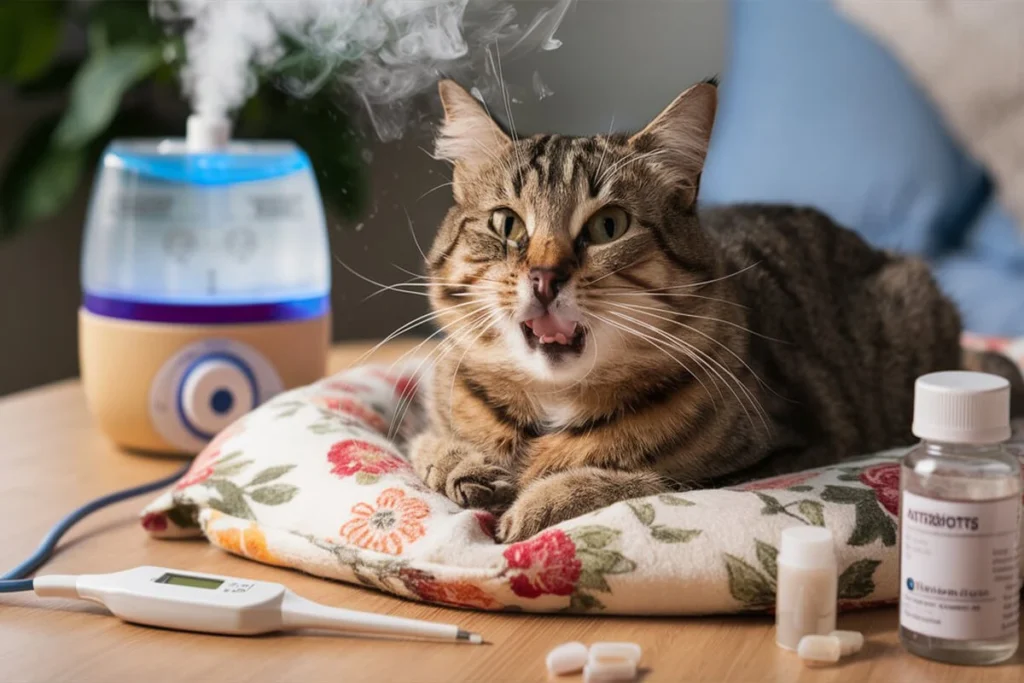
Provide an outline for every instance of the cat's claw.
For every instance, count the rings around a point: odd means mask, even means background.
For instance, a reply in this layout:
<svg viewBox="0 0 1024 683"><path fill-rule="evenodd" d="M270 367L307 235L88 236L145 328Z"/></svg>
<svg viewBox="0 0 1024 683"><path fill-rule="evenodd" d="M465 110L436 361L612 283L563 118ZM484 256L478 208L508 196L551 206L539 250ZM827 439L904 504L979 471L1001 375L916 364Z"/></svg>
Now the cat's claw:
<svg viewBox="0 0 1024 683"><path fill-rule="evenodd" d="M449 473L445 486L445 494L463 508L477 508L499 513L509 508L516 495L516 489L512 482L511 474L503 468L471 461L463 461Z"/></svg>

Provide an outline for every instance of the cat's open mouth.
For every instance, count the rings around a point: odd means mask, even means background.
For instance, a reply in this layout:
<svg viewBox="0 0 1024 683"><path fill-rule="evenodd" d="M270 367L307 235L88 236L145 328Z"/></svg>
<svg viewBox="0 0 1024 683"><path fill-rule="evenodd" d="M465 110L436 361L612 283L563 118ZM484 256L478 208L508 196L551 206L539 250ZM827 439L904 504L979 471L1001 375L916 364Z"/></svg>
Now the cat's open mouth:
<svg viewBox="0 0 1024 683"><path fill-rule="evenodd" d="M524 336L531 349L539 349L548 356L555 356L568 353L578 354L582 352L585 341L584 328L575 321L565 320L554 314L546 313L545 315L523 322L521 326Z"/></svg>

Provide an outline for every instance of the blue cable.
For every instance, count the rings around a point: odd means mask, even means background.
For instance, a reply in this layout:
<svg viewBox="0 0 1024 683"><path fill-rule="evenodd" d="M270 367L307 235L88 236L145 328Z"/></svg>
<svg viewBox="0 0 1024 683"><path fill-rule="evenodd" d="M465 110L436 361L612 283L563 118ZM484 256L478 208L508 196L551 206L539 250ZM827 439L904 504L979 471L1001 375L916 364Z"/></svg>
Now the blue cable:
<svg viewBox="0 0 1024 683"><path fill-rule="evenodd" d="M73 511L60 521L50 530L34 553L30 557L10 571L0 576L0 593L28 591L33 589L32 579L25 578L36 570L50 558L62 537L76 524L88 515L105 507L134 497L162 489L174 483L188 471L192 462L188 462L176 472L158 480L132 488L115 492L96 499Z"/></svg>

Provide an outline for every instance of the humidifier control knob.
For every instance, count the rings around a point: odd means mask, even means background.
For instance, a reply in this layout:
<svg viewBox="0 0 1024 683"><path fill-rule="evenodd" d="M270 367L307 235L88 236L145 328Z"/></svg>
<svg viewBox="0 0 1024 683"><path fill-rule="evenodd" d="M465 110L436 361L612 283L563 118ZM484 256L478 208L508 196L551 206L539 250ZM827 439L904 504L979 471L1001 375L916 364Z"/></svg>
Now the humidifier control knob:
<svg viewBox="0 0 1024 683"><path fill-rule="evenodd" d="M179 396L179 407L185 422L192 431L210 438L254 408L258 402L258 392L252 371L240 359L228 354L213 354L198 358L185 373L181 384Z"/></svg>

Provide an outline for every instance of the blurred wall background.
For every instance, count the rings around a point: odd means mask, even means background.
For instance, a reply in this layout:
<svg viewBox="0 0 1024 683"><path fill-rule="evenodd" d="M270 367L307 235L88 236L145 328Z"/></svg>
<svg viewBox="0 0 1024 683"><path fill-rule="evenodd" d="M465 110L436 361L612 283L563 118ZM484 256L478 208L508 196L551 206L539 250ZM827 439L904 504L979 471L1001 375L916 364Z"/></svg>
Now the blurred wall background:
<svg viewBox="0 0 1024 683"><path fill-rule="evenodd" d="M619 131L639 128L686 86L723 70L725 11L723 0L578 0L556 35L563 43L559 49L507 65L505 76L519 102L512 102L512 112L520 134L549 131L571 134L606 132L613 125ZM0 243L0 395L77 375L77 309L79 302L79 253L87 194L83 188L66 212ZM422 148L431 148L428 132L416 129L397 142L382 144L368 136L365 156L370 159L371 193L366 216L345 223L331 219L332 251L336 257L368 277L391 284L409 277L393 265L420 272L420 257L408 224L427 250L437 223L449 204L450 190L445 187L423 195L451 178L446 167L428 158ZM361 303L375 288L336 265L333 280L334 336L336 340L380 338L426 309L424 298L390 292ZM17 100L11 92L0 89L0 161L6 158L15 143L40 113L41 105ZM534 72L553 94L540 99L533 90ZM537 2L516 2L525 17L536 12ZM501 111L500 102L492 102L492 111Z"/></svg>

